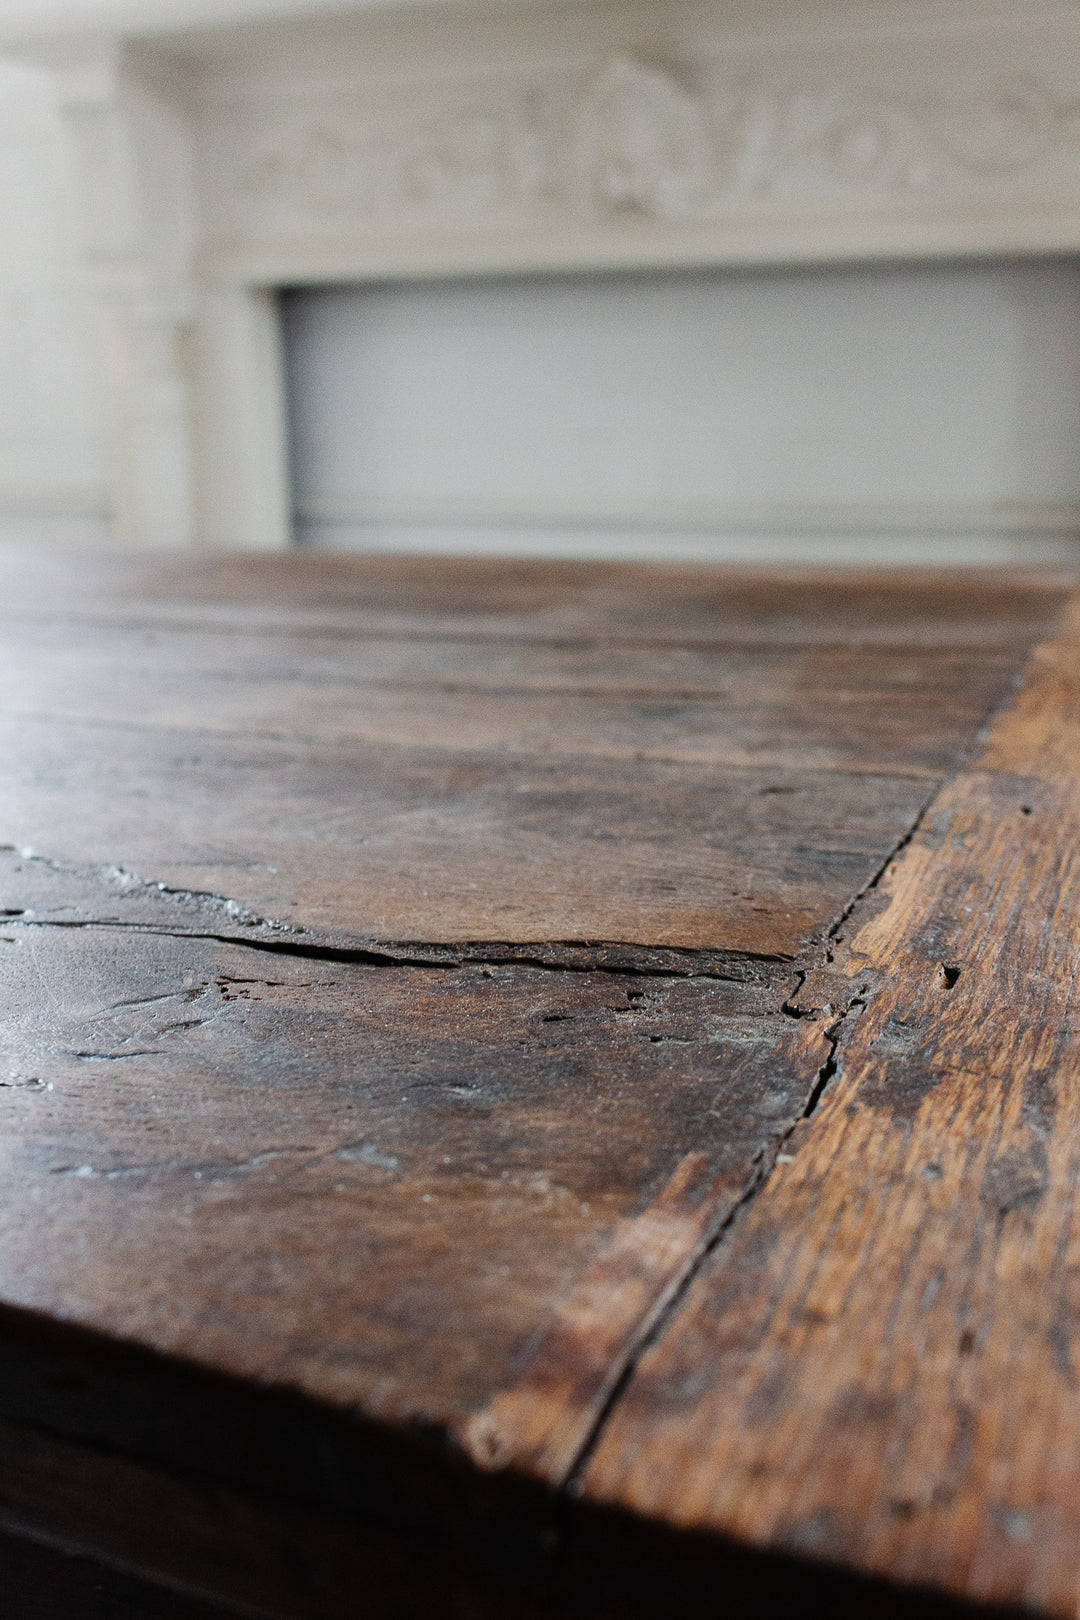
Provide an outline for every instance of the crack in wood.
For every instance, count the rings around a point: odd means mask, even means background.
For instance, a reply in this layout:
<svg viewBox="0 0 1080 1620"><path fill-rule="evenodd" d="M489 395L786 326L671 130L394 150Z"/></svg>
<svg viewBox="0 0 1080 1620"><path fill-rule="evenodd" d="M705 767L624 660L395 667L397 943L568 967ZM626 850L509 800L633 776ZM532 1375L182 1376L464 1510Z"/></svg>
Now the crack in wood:
<svg viewBox="0 0 1080 1620"><path fill-rule="evenodd" d="M714 1255L764 1188L778 1163L794 1163L794 1155L782 1152L799 1125L810 1119L818 1109L830 1084L840 1074L841 1048L846 1026L853 1013L857 1016L866 1008L870 984L858 983L821 1033L828 1051L812 1083L800 1118L792 1122L771 1147L763 1146L755 1157L746 1187L710 1232L704 1235L664 1303L642 1322L605 1399L581 1445L561 1488L563 1535L567 1535L567 1508L582 1491L589 1465L645 1354L662 1338L679 1311L703 1266ZM841 930L880 886L894 864L917 835L937 794L929 796L908 828L870 878L836 917L821 948L810 958L807 967L796 967L797 984L781 1003L780 1013L798 1020L817 1017L822 1009L798 1006L798 999L815 969L831 968L835 961L834 947L842 941ZM824 1011L835 1011L828 1002Z"/></svg>
<svg viewBox="0 0 1080 1620"><path fill-rule="evenodd" d="M356 966L452 971L463 966L529 966L551 973L582 974L600 972L616 976L686 980L704 979L739 984L750 982L751 974L732 971L740 965L790 966L792 957L734 950L710 951L655 950L614 941L593 947L555 941L514 945L501 942L470 942L459 945L416 942L385 942L380 948L335 946L254 939L213 932L180 930L114 920L43 918L29 913L12 915L12 921L29 928L128 932L146 936L229 945L260 953Z"/></svg>
<svg viewBox="0 0 1080 1620"><path fill-rule="evenodd" d="M794 960L790 955L741 949L643 945L615 940L459 940L427 941L362 938L358 941L317 938L308 928L254 913L226 895L174 886L144 877L117 864L78 865L31 851L0 846L0 856L17 857L12 878L28 880L35 905L2 909L0 916L33 927L124 929L144 935L197 939L280 955L364 966L410 966L452 969L468 963L491 966L526 964L553 972L594 972L664 978L708 978L742 984L755 977L756 968L785 967ZM130 907L136 916L116 914ZM43 876L47 886L38 893Z"/></svg>

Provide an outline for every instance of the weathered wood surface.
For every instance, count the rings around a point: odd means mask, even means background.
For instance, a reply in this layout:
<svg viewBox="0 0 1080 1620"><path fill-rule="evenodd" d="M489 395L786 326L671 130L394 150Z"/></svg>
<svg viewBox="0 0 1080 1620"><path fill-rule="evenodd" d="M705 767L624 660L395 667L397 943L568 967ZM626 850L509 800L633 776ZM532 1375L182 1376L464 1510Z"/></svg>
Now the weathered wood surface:
<svg viewBox="0 0 1080 1620"><path fill-rule="evenodd" d="M686 566L453 560L305 555L246 557L115 553L5 546L4 611L10 616L90 618L96 622L246 629L281 625L358 634L471 637L635 645L909 647L1018 653L1046 627L1048 602L1073 585L1075 574L1065 570L891 571L887 581L879 570L731 569Z"/></svg>
<svg viewBox="0 0 1080 1620"><path fill-rule="evenodd" d="M459 751L368 750L354 744L285 743L133 728L96 728L0 718L0 751L10 764L0 781L0 817L8 843L78 867L99 866L208 896L208 932L226 905L258 920L264 934L318 944L375 945L386 942L531 941L613 941L794 956L825 932L850 898L868 882L916 818L934 784L908 775L793 772L778 768L724 772L661 761L626 762ZM18 908L24 892L16 885L5 903Z"/></svg>
<svg viewBox="0 0 1080 1620"><path fill-rule="evenodd" d="M1028 646L1053 619L1060 581L990 577L974 594L962 581L815 576L712 575L708 571L417 564L297 558L269 565L129 563L69 577L47 556L14 570L0 607L0 829L5 842L72 865L120 869L180 891L215 895L272 926L320 943L599 940L797 956L871 878L1005 693Z"/></svg>
<svg viewBox="0 0 1080 1620"><path fill-rule="evenodd" d="M1011 653L904 647L619 645L393 635L336 635L284 627L237 633L229 629L149 631L135 624L24 623L0 647L0 673L6 713L32 717L41 713L96 725L140 725L279 739L293 737L442 750L499 750L543 757L554 752L615 760L670 759L688 764L932 774L953 761L957 732L979 721L999 658L1003 673L1014 667Z"/></svg>
<svg viewBox="0 0 1080 1620"><path fill-rule="evenodd" d="M0 1297L248 1377L280 1381L398 1422L458 1424L510 1381L567 1285L611 1264L596 1248L604 1238L627 1268L625 1310L605 1292L607 1347L582 1341L598 1365L578 1367L586 1406L676 1256L741 1193L754 1158L768 1151L801 1113L828 1050L818 1023L785 1017L780 1007L799 982L793 973L750 963L743 979L651 977L503 964L437 968L324 962L154 934L12 925L0 937L5 1181L11 1193L0 1210ZM647 1240L655 1225L663 1249L652 1257ZM661 1200L642 1214L643 1191Z"/></svg>
<svg viewBox="0 0 1080 1620"><path fill-rule="evenodd" d="M680 1524L720 1529L732 1536L1063 1616L1076 1615L1080 1588L1080 1227L1080 1051L1075 1000L1080 924L1080 611L1075 603L1066 626L1040 651L1023 694L994 727L983 757L944 789L883 887L884 907L867 907L843 948L850 1013L841 1035L840 1072L733 1234L703 1267L669 1330L643 1360L586 1473L586 1492Z"/></svg>
<svg viewBox="0 0 1080 1620"><path fill-rule="evenodd" d="M1067 1357L1073 1164L1068 1139L1068 968L1078 926L1068 893L1075 794L1071 631L1048 643L1032 683L1007 705L1030 648L1061 616L1063 580L1033 575L932 579L397 564L306 557L262 563L104 562L96 575L39 558L12 565L0 605L0 1020L0 1520L260 1613L323 1620L348 1614L368 1570L371 1615L668 1612L672 1595L636 1578L609 1592L604 1570L633 1568L638 1523L699 1530L697 1603L733 1591L719 1552L749 1557L745 1613L765 1613L764 1559L823 1560L855 1572L1067 1614L1076 1448ZM1015 1429L1036 1449L1040 1423L1064 1437L1043 1472L1020 1461Z"/></svg>

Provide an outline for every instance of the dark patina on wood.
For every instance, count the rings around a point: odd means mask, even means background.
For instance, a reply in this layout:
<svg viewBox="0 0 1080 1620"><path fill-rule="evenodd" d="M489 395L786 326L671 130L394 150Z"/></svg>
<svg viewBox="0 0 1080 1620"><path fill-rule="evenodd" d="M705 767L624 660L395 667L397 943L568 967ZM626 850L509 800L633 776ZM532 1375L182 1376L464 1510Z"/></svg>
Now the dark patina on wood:
<svg viewBox="0 0 1080 1620"><path fill-rule="evenodd" d="M84 574L41 557L9 561L0 617L0 1006L0 1228L0 1521L243 1612L317 1619L356 1614L624 1614L742 1602L741 1612L925 1613L965 1601L1073 1615L1077 1586L1070 1220L1077 1172L1069 1133L1076 648L1063 579L1034 575L883 577L309 559L211 562L100 560Z"/></svg>

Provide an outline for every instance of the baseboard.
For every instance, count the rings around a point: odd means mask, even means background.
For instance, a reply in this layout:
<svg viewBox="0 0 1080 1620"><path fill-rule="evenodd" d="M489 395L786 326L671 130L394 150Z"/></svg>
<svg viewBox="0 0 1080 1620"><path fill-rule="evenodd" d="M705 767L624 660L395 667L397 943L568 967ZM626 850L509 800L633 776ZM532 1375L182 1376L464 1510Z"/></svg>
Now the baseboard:
<svg viewBox="0 0 1080 1620"><path fill-rule="evenodd" d="M701 533L655 529L507 527L475 524L393 524L297 521L295 543L304 549L409 555L506 556L558 559L830 565L865 565L934 567L979 566L1080 565L1080 534L1013 530L907 532L885 529L823 531L814 529L720 529Z"/></svg>

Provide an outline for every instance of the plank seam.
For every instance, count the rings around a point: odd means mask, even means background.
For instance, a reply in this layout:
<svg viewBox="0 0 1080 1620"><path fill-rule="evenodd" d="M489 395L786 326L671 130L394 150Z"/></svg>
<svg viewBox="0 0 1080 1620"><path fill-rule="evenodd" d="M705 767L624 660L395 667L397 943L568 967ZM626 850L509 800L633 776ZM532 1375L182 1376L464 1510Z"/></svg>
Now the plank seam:
<svg viewBox="0 0 1080 1620"><path fill-rule="evenodd" d="M582 1494L584 1477L609 1423L649 1349L664 1335L705 1263L716 1252L744 1212L764 1190L792 1133L818 1109L831 1081L840 1073L840 1051L845 1025L854 1011L857 1016L866 1006L866 987L861 985L823 1031L829 1050L812 1084L802 1114L778 1139L768 1163L765 1148L759 1154L745 1188L712 1232L704 1237L661 1307L644 1323L639 1337L628 1348L622 1366L577 1453L560 1491L564 1505L564 1536L569 1532L565 1516L571 1502ZM877 889L896 860L914 839L940 789L934 790L921 807L915 819L864 886L849 901L831 925L821 952L821 963L799 970L803 984L814 966L829 965L835 960L831 945L839 940L840 932L860 904ZM813 1016L794 1007L801 983L788 997L781 1010L794 1019Z"/></svg>

